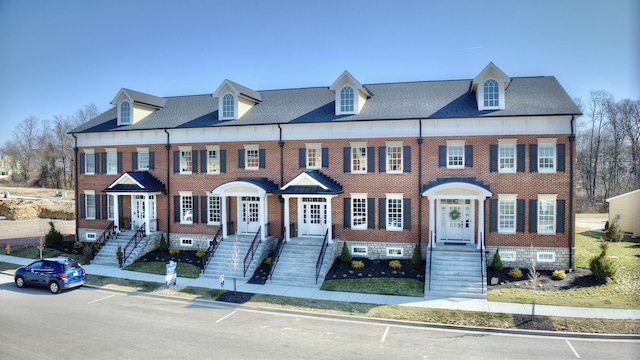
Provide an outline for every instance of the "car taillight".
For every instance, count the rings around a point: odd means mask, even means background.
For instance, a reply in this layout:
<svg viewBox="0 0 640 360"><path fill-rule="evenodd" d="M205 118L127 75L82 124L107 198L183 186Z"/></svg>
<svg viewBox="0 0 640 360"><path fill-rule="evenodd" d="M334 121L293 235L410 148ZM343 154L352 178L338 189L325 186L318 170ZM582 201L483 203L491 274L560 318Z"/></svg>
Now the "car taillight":
<svg viewBox="0 0 640 360"><path fill-rule="evenodd" d="M86 271L83 267L82 272L83 276L86 275Z"/></svg>
<svg viewBox="0 0 640 360"><path fill-rule="evenodd" d="M63 280L67 279L67 277L65 273L61 273L60 272L59 277Z"/></svg>

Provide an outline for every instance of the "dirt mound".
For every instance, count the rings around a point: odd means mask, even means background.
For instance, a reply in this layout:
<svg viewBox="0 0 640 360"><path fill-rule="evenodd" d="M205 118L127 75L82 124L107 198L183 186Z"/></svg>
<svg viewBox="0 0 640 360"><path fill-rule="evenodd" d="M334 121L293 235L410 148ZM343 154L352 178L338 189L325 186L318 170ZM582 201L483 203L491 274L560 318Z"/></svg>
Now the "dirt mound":
<svg viewBox="0 0 640 360"><path fill-rule="evenodd" d="M0 216L4 216L9 220L26 220L39 218L54 219L61 219L68 220L75 219L75 215L74 202L70 201L40 200L35 200L15 198L0 198Z"/></svg>

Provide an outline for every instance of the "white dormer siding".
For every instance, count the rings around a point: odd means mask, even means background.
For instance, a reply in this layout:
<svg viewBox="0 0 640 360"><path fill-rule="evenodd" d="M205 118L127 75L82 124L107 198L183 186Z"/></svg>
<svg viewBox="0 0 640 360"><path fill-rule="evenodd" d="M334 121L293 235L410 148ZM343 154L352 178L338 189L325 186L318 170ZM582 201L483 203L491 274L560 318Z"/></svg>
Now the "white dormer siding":
<svg viewBox="0 0 640 360"><path fill-rule="evenodd" d="M261 102L261 98L259 93L229 80L224 80L222 83L213 94L212 97L218 99L218 120L233 120L241 118L245 114L254 106ZM228 102L230 98L232 101Z"/></svg>
<svg viewBox="0 0 640 360"><path fill-rule="evenodd" d="M476 92L476 97L478 110L503 110L506 108L505 97L505 91L510 83L511 79L494 64L491 62L485 67L477 77L473 79L472 86L472 92Z"/></svg>
<svg viewBox="0 0 640 360"><path fill-rule="evenodd" d="M136 123L141 120L145 118L156 110L157 109L140 104L138 104L134 103L133 109L132 120L133 118L133 123Z"/></svg>
<svg viewBox="0 0 640 360"><path fill-rule="evenodd" d="M345 70L328 89L335 93L335 115L346 115L359 114L363 107L366 101L371 95L366 88L347 71Z"/></svg>
<svg viewBox="0 0 640 360"><path fill-rule="evenodd" d="M152 113L164 106L164 99L122 88L118 93L111 103L117 107L117 125L132 125L145 118ZM148 103L142 102L147 101Z"/></svg>

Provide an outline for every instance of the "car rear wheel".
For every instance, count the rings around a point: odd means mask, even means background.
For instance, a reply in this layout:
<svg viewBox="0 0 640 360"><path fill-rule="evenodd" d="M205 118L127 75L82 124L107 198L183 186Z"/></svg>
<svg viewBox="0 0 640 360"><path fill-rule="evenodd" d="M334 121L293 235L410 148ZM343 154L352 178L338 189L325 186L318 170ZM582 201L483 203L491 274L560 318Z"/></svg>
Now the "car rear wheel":
<svg viewBox="0 0 640 360"><path fill-rule="evenodd" d="M17 287L22 288L25 286L25 282L23 277L20 276L15 278L15 283Z"/></svg>
<svg viewBox="0 0 640 360"><path fill-rule="evenodd" d="M58 283L54 281L53 281L49 283L49 290L52 292L50 293L56 294L60 292L60 287Z"/></svg>

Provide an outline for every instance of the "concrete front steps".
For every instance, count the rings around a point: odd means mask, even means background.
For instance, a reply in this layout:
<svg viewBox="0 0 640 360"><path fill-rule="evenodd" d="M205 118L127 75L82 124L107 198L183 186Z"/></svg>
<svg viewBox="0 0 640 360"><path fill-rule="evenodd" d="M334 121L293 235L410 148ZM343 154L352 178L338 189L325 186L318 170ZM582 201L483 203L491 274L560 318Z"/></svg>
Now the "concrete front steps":
<svg viewBox="0 0 640 360"><path fill-rule="evenodd" d="M91 262L91 264L114 266L117 267L119 266L118 260L116 254L118 245L122 245L122 251L134 235L136 231L130 230L119 232L116 237L111 239L104 245ZM144 237L128 258L123 266L127 266L134 262L138 257L138 255L148 239L148 237Z"/></svg>
<svg viewBox="0 0 640 360"><path fill-rule="evenodd" d="M234 244L236 236L231 234L228 238L221 241L213 257L210 261L205 271L200 277L215 279L216 283L219 279L220 275L225 275L225 280L227 283L232 280L234 276L238 279L243 279L244 267L244 259L252 243L254 236L242 235L238 235L238 264L237 269L234 273L231 263L234 251ZM245 281L250 279L253 275L257 268L262 257L262 252L266 250L264 244L271 240L269 236L265 241L261 241L257 249L253 259L246 273Z"/></svg>
<svg viewBox="0 0 640 360"><path fill-rule="evenodd" d="M473 246L449 245L451 246L438 246L432 249L431 260L428 252L427 257L425 287L425 296L433 296L483 298L487 298L486 277L486 272L480 258L480 251ZM429 277L429 261L431 261L431 274Z"/></svg>
<svg viewBox="0 0 640 360"><path fill-rule="evenodd" d="M316 282L316 265L321 249L322 239L312 238L295 238L286 243L281 254L271 279L268 280L268 284L307 287L314 287L319 288L322 284L328 270L330 254L335 243L329 244L326 250L323 263L317 283Z"/></svg>

